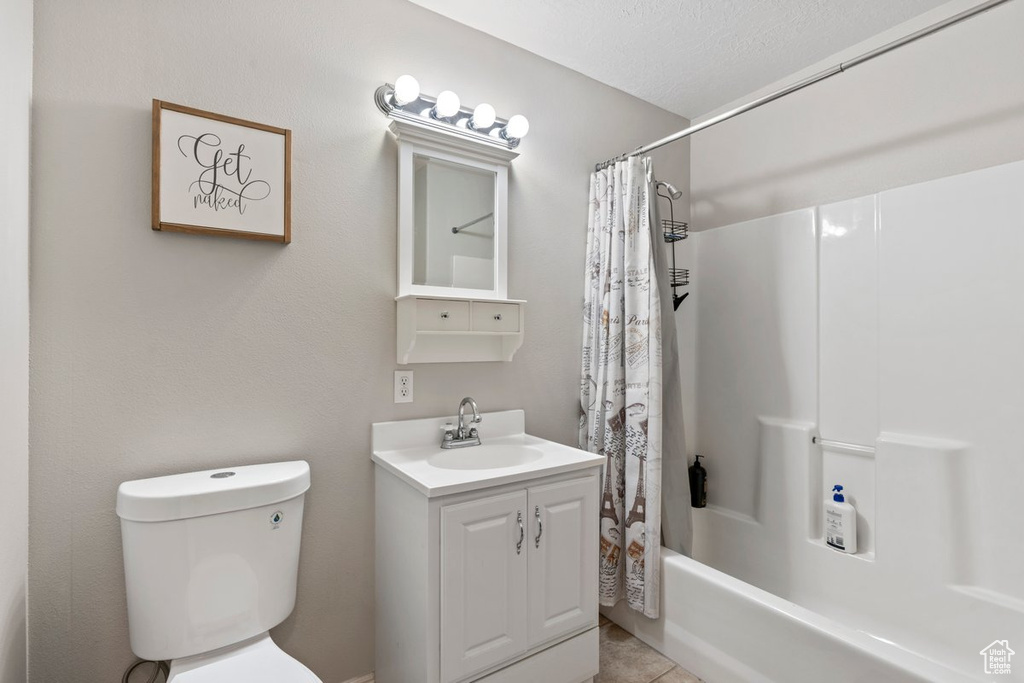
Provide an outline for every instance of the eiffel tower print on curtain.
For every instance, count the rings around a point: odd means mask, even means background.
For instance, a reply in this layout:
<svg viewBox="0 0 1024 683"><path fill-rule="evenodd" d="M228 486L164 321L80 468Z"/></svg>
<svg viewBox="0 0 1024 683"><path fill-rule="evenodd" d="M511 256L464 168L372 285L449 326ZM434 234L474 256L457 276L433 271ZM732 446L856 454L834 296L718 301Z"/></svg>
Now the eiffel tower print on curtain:
<svg viewBox="0 0 1024 683"><path fill-rule="evenodd" d="M640 461L639 474L636 493L634 503L627 516L625 523L625 527L629 527L637 522L644 523L646 519L646 500L645 493L644 474L646 467L646 457L639 456Z"/></svg>
<svg viewBox="0 0 1024 683"><path fill-rule="evenodd" d="M607 455L607 461L604 475L605 483L600 517L603 518L611 519L614 526L618 526L619 520L616 510L612 487L612 476L614 469L612 455L609 451Z"/></svg>
<svg viewBox="0 0 1024 683"><path fill-rule="evenodd" d="M617 511L616 501L613 489L613 478L619 476L615 463L615 457L623 449L625 442L625 426L626 414L624 406L619 411L611 413L606 420L607 427L605 439L605 451L607 459L604 475L604 490L600 517L612 520L613 526L618 527L620 520ZM623 498L623 492L619 490L619 499Z"/></svg>

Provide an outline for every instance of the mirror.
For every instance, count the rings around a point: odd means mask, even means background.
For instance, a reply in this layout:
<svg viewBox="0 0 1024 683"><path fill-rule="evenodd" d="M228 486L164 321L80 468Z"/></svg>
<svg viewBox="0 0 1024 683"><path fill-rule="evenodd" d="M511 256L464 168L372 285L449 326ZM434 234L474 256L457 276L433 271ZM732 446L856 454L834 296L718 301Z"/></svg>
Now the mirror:
<svg viewBox="0 0 1024 683"><path fill-rule="evenodd" d="M495 290L495 229L495 197L496 175L494 171L420 154L413 154L413 266L412 281L414 285L476 290Z"/></svg>
<svg viewBox="0 0 1024 683"><path fill-rule="evenodd" d="M396 121L392 122L392 130L399 132L398 196L398 296L495 300L507 300L507 246L508 165L517 154L512 150L482 147L476 140L471 144L449 139L427 128L428 124Z"/></svg>

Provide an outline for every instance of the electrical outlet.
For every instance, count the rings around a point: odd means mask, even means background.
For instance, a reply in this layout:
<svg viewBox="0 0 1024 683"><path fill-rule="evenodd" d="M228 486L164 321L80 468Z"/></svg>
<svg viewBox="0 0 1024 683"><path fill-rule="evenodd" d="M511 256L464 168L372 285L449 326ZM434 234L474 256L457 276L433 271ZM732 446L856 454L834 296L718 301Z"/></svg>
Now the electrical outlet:
<svg viewBox="0 0 1024 683"><path fill-rule="evenodd" d="M409 370L396 370L394 374L394 403L406 403L413 402L413 371Z"/></svg>

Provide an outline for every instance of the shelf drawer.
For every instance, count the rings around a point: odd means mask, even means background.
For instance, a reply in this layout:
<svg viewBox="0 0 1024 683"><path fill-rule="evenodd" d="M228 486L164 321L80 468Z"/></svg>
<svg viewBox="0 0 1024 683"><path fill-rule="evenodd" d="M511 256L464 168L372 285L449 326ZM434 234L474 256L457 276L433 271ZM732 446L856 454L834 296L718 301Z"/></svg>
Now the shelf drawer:
<svg viewBox="0 0 1024 683"><path fill-rule="evenodd" d="M519 304L481 302L472 302L471 325L473 331L488 332L503 332L514 333L520 331L520 308Z"/></svg>
<svg viewBox="0 0 1024 683"><path fill-rule="evenodd" d="M470 327L470 302L460 301L418 299L416 303L416 329L422 331L468 331Z"/></svg>

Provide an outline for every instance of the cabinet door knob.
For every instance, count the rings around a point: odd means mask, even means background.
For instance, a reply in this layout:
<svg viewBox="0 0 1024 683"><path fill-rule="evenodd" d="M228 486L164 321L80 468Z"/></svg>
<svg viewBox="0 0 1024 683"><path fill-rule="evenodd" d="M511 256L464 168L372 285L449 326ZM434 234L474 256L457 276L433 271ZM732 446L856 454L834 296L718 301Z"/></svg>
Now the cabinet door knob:
<svg viewBox="0 0 1024 683"><path fill-rule="evenodd" d="M499 321L502 319L502 315L500 314L496 314L492 317L494 317L494 320Z"/></svg>
<svg viewBox="0 0 1024 683"><path fill-rule="evenodd" d="M441 312L440 317L442 319L448 319L449 317L449 313L448 311L445 311Z"/></svg>
<svg viewBox="0 0 1024 683"><path fill-rule="evenodd" d="M535 538L535 547L539 549L540 542L543 531L543 527L540 513L539 506L535 506L535 516L538 528L537 534Z"/></svg>
<svg viewBox="0 0 1024 683"><path fill-rule="evenodd" d="M517 521L519 528L520 536L519 534L519 539L516 545L517 555L521 553L522 546L525 536L525 531L524 529L522 511L519 511L517 515Z"/></svg>

